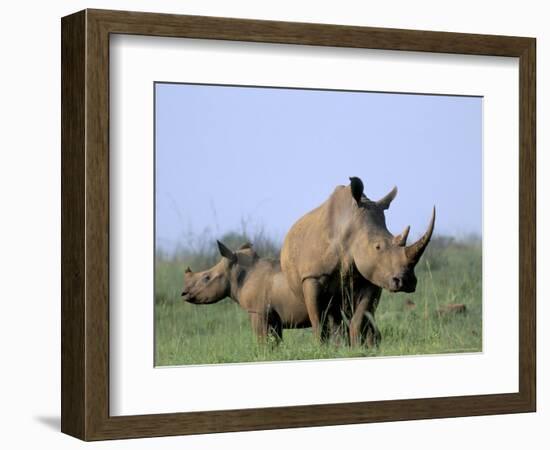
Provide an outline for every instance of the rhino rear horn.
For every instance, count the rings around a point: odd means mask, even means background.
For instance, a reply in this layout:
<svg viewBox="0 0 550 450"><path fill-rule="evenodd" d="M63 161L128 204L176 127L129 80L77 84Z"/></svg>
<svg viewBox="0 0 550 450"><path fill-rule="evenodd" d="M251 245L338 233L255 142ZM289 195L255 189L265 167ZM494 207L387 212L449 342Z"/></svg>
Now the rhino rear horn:
<svg viewBox="0 0 550 450"><path fill-rule="evenodd" d="M388 209L392 201L393 201L397 194L398 190L396 186L394 186L392 190L382 198L377 201L376 204L384 210Z"/></svg>
<svg viewBox="0 0 550 450"><path fill-rule="evenodd" d="M228 259L233 263L237 261L237 255L227 247L221 242L217 241L219 251L222 257L224 257Z"/></svg>
<svg viewBox="0 0 550 450"><path fill-rule="evenodd" d="M427 230L421 238L413 244L405 248L405 252L408 259L412 264L416 264L419 260L426 248L430 240L433 233L435 221L436 211L434 205L432 213L432 216Z"/></svg>
<svg viewBox="0 0 550 450"><path fill-rule="evenodd" d="M363 195L364 187L363 183L361 179L357 177L350 177L350 184L351 192L353 197L357 203L358 204L360 204Z"/></svg>
<svg viewBox="0 0 550 450"><path fill-rule="evenodd" d="M190 267L188 265L185 271L185 273L192 273L192 271Z"/></svg>
<svg viewBox="0 0 550 450"><path fill-rule="evenodd" d="M251 249L252 247L252 243L248 242L247 242L243 244L237 249L240 250Z"/></svg>
<svg viewBox="0 0 550 450"><path fill-rule="evenodd" d="M406 243L410 230L410 226L407 226L401 234L395 236L394 239L394 243L397 245L402 247L406 245Z"/></svg>

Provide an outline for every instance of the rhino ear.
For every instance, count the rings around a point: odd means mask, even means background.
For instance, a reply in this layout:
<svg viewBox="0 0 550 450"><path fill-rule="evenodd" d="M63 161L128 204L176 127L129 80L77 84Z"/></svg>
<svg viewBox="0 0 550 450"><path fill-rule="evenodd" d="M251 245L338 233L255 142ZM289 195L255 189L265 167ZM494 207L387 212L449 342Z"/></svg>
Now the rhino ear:
<svg viewBox="0 0 550 450"><path fill-rule="evenodd" d="M222 257L224 257L228 259L233 263L237 261L237 255L223 244L222 242L218 241L217 242L219 251Z"/></svg>
<svg viewBox="0 0 550 450"><path fill-rule="evenodd" d="M248 242L247 242L243 244L237 249L240 250L251 249L252 247L252 243Z"/></svg>
<svg viewBox="0 0 550 450"><path fill-rule="evenodd" d="M185 273L192 273L192 271L190 267L188 265L185 271Z"/></svg>
<svg viewBox="0 0 550 450"><path fill-rule="evenodd" d="M359 204L361 203L361 199L363 195L364 187L363 183L361 179L357 177L350 177L350 186L352 195L356 202Z"/></svg>
<svg viewBox="0 0 550 450"><path fill-rule="evenodd" d="M384 210L388 209L391 203L394 199L396 197L398 189L395 185L392 190L382 198L375 203Z"/></svg>

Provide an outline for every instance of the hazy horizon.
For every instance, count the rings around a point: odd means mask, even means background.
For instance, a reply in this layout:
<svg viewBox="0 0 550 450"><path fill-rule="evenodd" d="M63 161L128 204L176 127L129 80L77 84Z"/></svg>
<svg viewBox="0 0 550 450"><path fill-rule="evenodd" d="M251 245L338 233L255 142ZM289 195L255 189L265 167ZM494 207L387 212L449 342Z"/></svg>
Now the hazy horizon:
<svg viewBox="0 0 550 450"><path fill-rule="evenodd" d="M185 245L190 236L208 235L215 239L230 231L242 231L244 221L252 234L261 227L269 237L280 242L292 224L300 217L323 202L337 185L349 183L348 176L359 176L364 182L366 195L373 200L382 197L396 184L400 191L386 214L388 229L397 235L407 224L411 224L411 238L425 231L433 204L437 209L436 234L459 237L482 234L482 97L469 97L198 85L156 83L156 143L156 246L166 251L174 250L178 244Z"/></svg>

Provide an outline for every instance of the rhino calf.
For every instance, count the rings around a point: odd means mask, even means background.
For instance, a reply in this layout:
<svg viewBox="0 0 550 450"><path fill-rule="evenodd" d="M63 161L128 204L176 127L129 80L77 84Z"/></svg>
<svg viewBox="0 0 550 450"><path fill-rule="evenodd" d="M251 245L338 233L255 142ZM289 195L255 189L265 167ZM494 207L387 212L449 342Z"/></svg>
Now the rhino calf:
<svg viewBox="0 0 550 450"><path fill-rule="evenodd" d="M188 267L184 274L184 288L182 295L187 302L198 305L212 304L229 297L238 303L240 307L248 312L254 332L261 342L271 337L276 343L282 339L282 329L287 328L306 328L311 326L308 313L304 302L297 299L289 287L285 276L282 272L279 261L266 258L260 258L250 244L245 244L234 252L218 241L218 248L222 257L220 261L210 269L200 272L193 272Z"/></svg>

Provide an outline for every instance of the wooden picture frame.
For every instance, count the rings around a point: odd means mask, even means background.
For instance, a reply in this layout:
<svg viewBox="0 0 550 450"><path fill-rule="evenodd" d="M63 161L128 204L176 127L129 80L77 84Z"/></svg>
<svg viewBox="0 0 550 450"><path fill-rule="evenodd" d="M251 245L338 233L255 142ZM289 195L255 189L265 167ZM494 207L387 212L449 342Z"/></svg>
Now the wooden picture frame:
<svg viewBox="0 0 550 450"><path fill-rule="evenodd" d="M316 426L525 412L536 411L536 257L535 39L531 38L267 21L99 10L86 10L62 18L62 356L62 404L61 427L63 432L85 440L95 440ZM109 416L109 35L118 33L140 35L375 49L513 57L519 58L520 177L519 198L519 391L514 393L364 402L130 416Z"/></svg>

